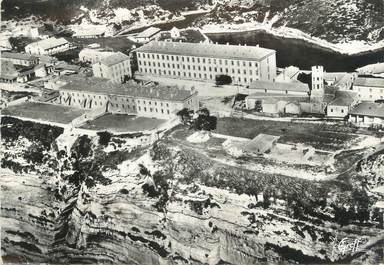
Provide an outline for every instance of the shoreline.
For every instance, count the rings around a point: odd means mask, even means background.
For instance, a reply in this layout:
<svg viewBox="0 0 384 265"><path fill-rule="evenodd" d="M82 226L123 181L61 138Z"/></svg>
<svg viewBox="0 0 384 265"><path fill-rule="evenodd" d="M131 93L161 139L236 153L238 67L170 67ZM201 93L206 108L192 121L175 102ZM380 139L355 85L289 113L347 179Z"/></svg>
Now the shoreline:
<svg viewBox="0 0 384 265"><path fill-rule="evenodd" d="M362 41L354 41L346 43L339 43L335 44L319 38L310 36L309 34L305 33L300 30L286 27L274 28L267 24L244 23L237 25L232 24L212 25L206 25L202 27L202 32L207 35L222 34L229 34L259 32L263 31L276 37L295 40L303 41L310 44L342 54L351 56L362 55L366 53L380 51L378 50L384 49L384 40L378 42L374 44L368 44Z"/></svg>

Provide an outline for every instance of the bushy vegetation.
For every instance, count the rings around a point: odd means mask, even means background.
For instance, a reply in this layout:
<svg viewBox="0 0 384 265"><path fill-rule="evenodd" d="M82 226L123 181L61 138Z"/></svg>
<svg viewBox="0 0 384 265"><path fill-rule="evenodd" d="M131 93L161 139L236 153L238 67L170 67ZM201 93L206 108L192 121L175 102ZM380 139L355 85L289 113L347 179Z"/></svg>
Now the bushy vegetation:
<svg viewBox="0 0 384 265"><path fill-rule="evenodd" d="M53 126L42 124L35 123L30 121L23 121L15 118L9 117L2 117L1 122L1 134L3 138L12 141L16 141L20 136L25 138L33 142L41 143L46 149L50 149L51 145L57 137L63 133L64 129L60 127Z"/></svg>
<svg viewBox="0 0 384 265"><path fill-rule="evenodd" d="M155 145L152 152L153 159L161 163L168 171L181 176L178 181L185 184L199 183L211 187L216 187L222 189L229 189L238 194L247 194L255 198L255 203L249 204L249 208L261 207L265 209L276 206L277 200L284 201L286 215L298 220L309 221L318 224L323 224L325 220L343 226L350 224L377 224L377 214L373 215L374 211L372 207L375 200L367 195L366 191L354 185L342 186L337 182L317 182L274 174L268 174L251 171L246 169L219 164L190 150L184 149L175 153L164 144L160 142ZM200 208L191 203L193 208L200 212ZM262 201L258 201L258 195L262 195Z"/></svg>

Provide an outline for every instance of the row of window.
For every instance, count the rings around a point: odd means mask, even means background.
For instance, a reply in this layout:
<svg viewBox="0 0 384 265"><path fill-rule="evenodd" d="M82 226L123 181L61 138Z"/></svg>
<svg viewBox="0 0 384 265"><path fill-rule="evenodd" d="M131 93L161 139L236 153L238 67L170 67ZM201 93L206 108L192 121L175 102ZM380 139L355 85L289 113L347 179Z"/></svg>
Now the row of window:
<svg viewBox="0 0 384 265"><path fill-rule="evenodd" d="M372 94L370 94L369 97L370 99L377 98L379 97L375 96L374 98ZM362 95L360 94L357 95L361 98L362 98ZM384 98L381 94L380 99L384 99ZM364 98L367 98L367 95L364 95Z"/></svg>
<svg viewBox="0 0 384 265"><path fill-rule="evenodd" d="M371 88L370 87L369 92L372 92L374 90ZM383 89L380 89L380 93L383 93L384 91ZM361 88L359 86L358 91L361 92ZM377 94L377 89L375 89L376 91ZM364 88L363 90L365 90Z"/></svg>
<svg viewBox="0 0 384 265"><path fill-rule="evenodd" d="M237 74L251 75L252 76L253 74L258 75L258 67L254 70L250 69L251 70L245 69L229 69L229 68L205 66L185 65L180 66L179 64L162 63L162 68L177 69L189 70L198 71L221 73L226 73L227 75L230 71L234 75L237 71ZM148 65L145 61L143 62L140 61L139 64L140 65L148 66L148 68L152 67L154 68L158 67L159 69L161 66L161 64L152 62L148 62ZM268 66L268 70L269 72L269 68Z"/></svg>
<svg viewBox="0 0 384 265"><path fill-rule="evenodd" d="M132 105L119 104L115 103L114 105L114 103L110 103L110 105L111 107L120 108L120 107L124 109L130 109L135 110L136 108L134 105L130 106Z"/></svg>
<svg viewBox="0 0 384 265"><path fill-rule="evenodd" d="M202 57L185 56L177 55L165 55L145 53L138 53L138 58L148 59L155 60L165 60L170 62L174 62L174 61L178 62L182 62L203 63L223 65L230 65L234 66L235 65L239 66L241 65L245 67L246 66L253 67L257 66L258 62L254 61L235 60L225 59L208 58Z"/></svg>
<svg viewBox="0 0 384 265"><path fill-rule="evenodd" d="M143 68L139 70L142 71L140 72L158 75L175 76L187 78L191 78L208 80L214 80L216 75L210 74L194 73L188 72L189 73L184 72L176 71L167 70L169 71L153 69ZM231 75L232 81L236 81L240 83L245 82L243 83L248 83L248 82L252 83L255 80L257 80L257 78L238 77L232 76ZM268 78L270 78L270 76L268 73Z"/></svg>
<svg viewBox="0 0 384 265"><path fill-rule="evenodd" d="M69 92L63 92L63 95L66 96L74 96L86 98L86 97L88 98L92 98L97 99L95 98L107 100L107 97L105 96L97 95L93 95L81 93Z"/></svg>
<svg viewBox="0 0 384 265"><path fill-rule="evenodd" d="M152 105L152 101L150 101L142 100L142 103L142 104L147 105L145 104ZM163 103L166 107L169 107L169 103L165 103L161 102L160 103L159 105L163 107ZM154 105L157 106L158 104L158 102L157 101L153 101ZM141 102L140 100L138 100L138 104L140 104Z"/></svg>
<svg viewBox="0 0 384 265"><path fill-rule="evenodd" d="M143 108L139 106L138 109L139 111L143 110L145 112L152 112L150 113L154 112L164 114L164 112L165 114L164 109L152 108L143 107ZM166 115L167 113L169 116L170 112L168 108L166 111Z"/></svg>

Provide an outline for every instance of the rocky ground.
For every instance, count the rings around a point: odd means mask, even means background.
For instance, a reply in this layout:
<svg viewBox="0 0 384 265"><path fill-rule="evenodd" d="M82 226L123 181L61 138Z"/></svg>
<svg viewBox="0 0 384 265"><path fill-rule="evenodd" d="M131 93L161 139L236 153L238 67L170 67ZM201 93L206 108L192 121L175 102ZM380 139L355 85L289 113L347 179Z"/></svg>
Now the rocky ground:
<svg viewBox="0 0 384 265"><path fill-rule="evenodd" d="M333 43L341 43L359 40L374 43L384 39L384 2L380 0L290 0L283 1L279 0L219 0L215 1L201 0L186 1L162 0L158 1L150 0L133 1L115 0L83 0L79 1L69 0L57 2L52 0L40 2L36 1L25 2L18 0L4 0L2 6L4 10L3 15L4 19L34 15L47 19L58 19L72 24L80 18L89 18L96 25L100 25L100 21L96 21L98 17L104 19L103 25L114 23L117 28L131 24L138 23L138 19L142 16L141 25L144 20L153 21L158 16L160 21L178 17L182 10L209 9L215 4L215 8L209 13L198 18L192 25L199 26L210 24L218 24L231 23L238 24L249 22L268 23L275 27L288 27L300 30L306 33ZM57 12L57 10L65 10L65 12ZM130 12L135 9L139 12Z"/></svg>
<svg viewBox="0 0 384 265"><path fill-rule="evenodd" d="M5 262L93 263L97 262L135 264L253 264L260 261L319 262L337 261L341 262L362 261L376 265L382 258L379 249L382 244L380 214L371 207L379 198L368 190L382 184L382 154L378 153L360 163L354 172L335 181L320 183L284 176L261 174L239 167L225 165L180 144L168 136L147 148L136 148L131 145L129 136L118 138L105 133L97 136L76 135L61 128L2 118L2 148L1 191L2 255ZM333 251L333 236L360 238L367 248L364 252L346 256Z"/></svg>

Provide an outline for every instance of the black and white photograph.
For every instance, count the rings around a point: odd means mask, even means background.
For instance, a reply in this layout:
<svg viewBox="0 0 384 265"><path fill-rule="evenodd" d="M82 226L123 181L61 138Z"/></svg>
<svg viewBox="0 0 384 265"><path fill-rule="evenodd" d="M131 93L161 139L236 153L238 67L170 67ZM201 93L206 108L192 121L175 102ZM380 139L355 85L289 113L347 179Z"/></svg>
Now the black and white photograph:
<svg viewBox="0 0 384 265"><path fill-rule="evenodd" d="M193 265L322 264L349 265L384 265L384 0L1 0L0 26L0 119L1 123L0 176L0 264L41 264Z"/></svg>

